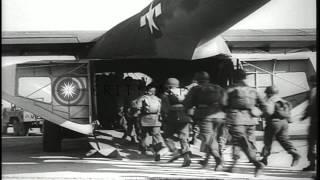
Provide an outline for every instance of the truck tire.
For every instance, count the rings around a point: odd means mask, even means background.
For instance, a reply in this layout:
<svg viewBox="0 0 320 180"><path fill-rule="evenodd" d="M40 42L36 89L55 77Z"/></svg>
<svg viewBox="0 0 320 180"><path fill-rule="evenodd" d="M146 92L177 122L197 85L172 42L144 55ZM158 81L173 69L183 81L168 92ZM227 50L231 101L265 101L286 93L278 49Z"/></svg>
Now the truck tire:
<svg viewBox="0 0 320 180"><path fill-rule="evenodd" d="M53 123L49 121L45 120L43 124L43 151L46 152L61 152L62 134L62 129L60 126Z"/></svg>
<svg viewBox="0 0 320 180"><path fill-rule="evenodd" d="M25 122L23 123L24 129L24 135L29 135L29 131L32 126L32 123L30 122Z"/></svg>
<svg viewBox="0 0 320 180"><path fill-rule="evenodd" d="M13 134L17 136L22 136L26 135L26 131L23 123L20 122L18 118L12 118Z"/></svg>

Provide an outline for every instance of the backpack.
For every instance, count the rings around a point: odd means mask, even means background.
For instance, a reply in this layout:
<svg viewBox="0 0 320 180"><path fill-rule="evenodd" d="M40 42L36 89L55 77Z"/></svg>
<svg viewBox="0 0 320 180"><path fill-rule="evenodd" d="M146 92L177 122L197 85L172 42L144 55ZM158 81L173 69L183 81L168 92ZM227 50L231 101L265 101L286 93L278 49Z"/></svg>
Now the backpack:
<svg viewBox="0 0 320 180"><path fill-rule="evenodd" d="M275 110L273 116L272 114L272 118L277 119L286 119L291 123L292 121L290 117L291 117L291 112L292 106L288 101L282 100L280 100L275 102Z"/></svg>
<svg viewBox="0 0 320 180"><path fill-rule="evenodd" d="M195 87L197 88L196 103L196 104L200 105L198 104L210 105L216 103L220 103L223 96L223 88L218 85L208 84L204 84L206 85L202 85Z"/></svg>
<svg viewBox="0 0 320 180"><path fill-rule="evenodd" d="M251 109L255 106L257 97L256 90L252 88L244 86L239 86L241 87L236 87L232 89L232 91L228 93L229 98L228 103L230 107L230 108L237 109Z"/></svg>
<svg viewBox="0 0 320 180"><path fill-rule="evenodd" d="M160 113L161 107L161 101L158 97L154 96L144 96L142 102L142 113L147 114L156 114Z"/></svg>

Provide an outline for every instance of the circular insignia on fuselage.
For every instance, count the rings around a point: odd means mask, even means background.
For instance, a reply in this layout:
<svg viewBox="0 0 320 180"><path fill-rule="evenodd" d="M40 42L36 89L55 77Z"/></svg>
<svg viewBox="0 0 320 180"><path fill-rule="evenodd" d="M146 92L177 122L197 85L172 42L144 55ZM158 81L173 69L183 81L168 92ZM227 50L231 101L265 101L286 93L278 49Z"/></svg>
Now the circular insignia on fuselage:
<svg viewBox="0 0 320 180"><path fill-rule="evenodd" d="M76 104L82 99L83 95L84 84L83 83L79 78L71 77L62 77L56 79L53 85L53 95L55 99L59 104L64 105L72 105Z"/></svg>

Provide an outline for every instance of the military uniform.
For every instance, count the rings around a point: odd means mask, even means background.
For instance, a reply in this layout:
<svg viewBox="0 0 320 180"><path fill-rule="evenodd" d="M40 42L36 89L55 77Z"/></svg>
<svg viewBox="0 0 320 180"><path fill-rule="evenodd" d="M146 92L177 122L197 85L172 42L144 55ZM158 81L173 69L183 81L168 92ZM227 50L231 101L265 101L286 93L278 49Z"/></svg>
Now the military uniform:
<svg viewBox="0 0 320 180"><path fill-rule="evenodd" d="M289 103L284 100L276 95L277 94L277 90L273 87L268 87L265 92L267 93L267 97L266 103L274 109L274 113L266 117L266 125L264 137L264 146L261 154L263 158L261 161L262 162L266 165L268 164L267 157L271 154L271 150L272 144L274 137L287 152L293 156L293 160L291 166L292 166L296 165L300 156L297 151L293 145L289 140L288 129L288 121L289 115L284 115L288 117L276 115L276 111L281 107L276 107L281 105L279 104L282 103Z"/></svg>
<svg viewBox="0 0 320 180"><path fill-rule="evenodd" d="M303 171L313 171L317 168L315 168L316 164L316 156L317 152L316 148L318 139L318 109L317 107L318 103L317 92L317 88L315 85L310 91L309 98L308 96L309 104L306 110L305 115L302 119L303 120L307 118L308 117L310 117L310 122L308 136L307 140L308 144L308 148L307 157L310 162L309 166L305 168L303 168ZM310 82L315 84L316 80L315 79L311 79L315 82ZM314 77L311 78L315 78L315 75Z"/></svg>
<svg viewBox="0 0 320 180"><path fill-rule="evenodd" d="M136 106L138 110L139 108L139 120L141 127L141 138L142 138L141 142L142 152L145 152L147 149L147 138L148 134L153 137L152 138L152 142L153 148L155 152L155 160L158 161L160 160L160 156L159 151L164 148L165 148L165 144L162 136L160 127L161 127L160 117L161 107L161 99L154 95L154 93L152 94L146 94L137 99L137 104Z"/></svg>
<svg viewBox="0 0 320 180"><path fill-rule="evenodd" d="M126 77L125 80L125 88L127 91L127 93L123 94L124 98L123 107L123 117L124 115L126 121L125 132L122 139L126 139L127 136L130 136L132 142L137 143L137 140L141 140L140 134L141 135L140 129L140 125L138 119L137 98L143 94L142 89L140 89L145 87L145 82L141 80L135 80L130 77Z"/></svg>
<svg viewBox="0 0 320 180"><path fill-rule="evenodd" d="M163 94L162 99L162 112L164 119L165 128L164 132L164 136L166 140L166 143L171 152L177 153L178 151L174 143L174 138L175 140L174 134L178 135L177 139L180 141L181 149L178 156L173 157L169 162L171 162L177 159L181 156L185 157L182 166L184 167L189 166L191 162L189 155L190 153L190 148L188 140L190 131L190 124L192 123L192 119L186 114L185 109L182 103L188 90L184 88L178 88L178 80L174 78L170 78L168 81L169 84L173 79L177 81L176 82L175 87L169 87L167 91ZM171 83L166 86L172 85Z"/></svg>
<svg viewBox="0 0 320 180"><path fill-rule="evenodd" d="M141 141L141 129L139 120L138 116L137 99L134 100L133 99L128 107L125 107L125 117L127 120L126 132L125 133L123 137L125 137L129 135L131 137L131 141L136 143L137 139L139 141Z"/></svg>
<svg viewBox="0 0 320 180"><path fill-rule="evenodd" d="M199 85L192 88L188 94L184 102L186 109L196 107L194 114L194 118L197 122L200 128L200 138L202 143L201 148L202 151L206 152L207 156L213 155L215 159L216 163L215 170L221 170L223 166L223 160L222 156L220 152L219 143L220 137L223 136L225 120L224 121L225 115L222 109L225 102L224 95L225 93L223 88L218 85L213 84L209 83L209 77L207 77L202 80L198 80ZM207 75L204 72L203 75ZM207 164L207 162L204 163Z"/></svg>
<svg viewBox="0 0 320 180"><path fill-rule="evenodd" d="M256 121L253 119L254 115L252 109L258 105L264 110L266 107L263 99L254 88L248 87L244 82L245 76L245 72L241 70L236 70L234 78L236 78L236 82L232 86L228 88L227 93L227 111L226 117L230 135L232 136L232 142L234 146L238 146L242 149L249 159L256 167L255 171L255 175L258 176L262 171L264 165L258 161L256 157L255 138L255 133ZM233 171L237 162L236 160L231 167L231 171Z"/></svg>

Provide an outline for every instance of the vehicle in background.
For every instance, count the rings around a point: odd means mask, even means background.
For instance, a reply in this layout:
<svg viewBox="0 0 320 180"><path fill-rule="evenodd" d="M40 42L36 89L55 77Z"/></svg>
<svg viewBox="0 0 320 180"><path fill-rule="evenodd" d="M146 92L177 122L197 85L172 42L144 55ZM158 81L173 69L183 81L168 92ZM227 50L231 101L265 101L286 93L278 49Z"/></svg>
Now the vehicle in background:
<svg viewBox="0 0 320 180"><path fill-rule="evenodd" d="M23 136L27 135L30 129L33 128L40 128L40 132L42 132L43 119L29 112L25 111L21 108L17 108L13 103L11 107L12 108L3 108L2 111L2 133L7 135L8 131L8 127L12 127L13 129L13 134L19 136Z"/></svg>

